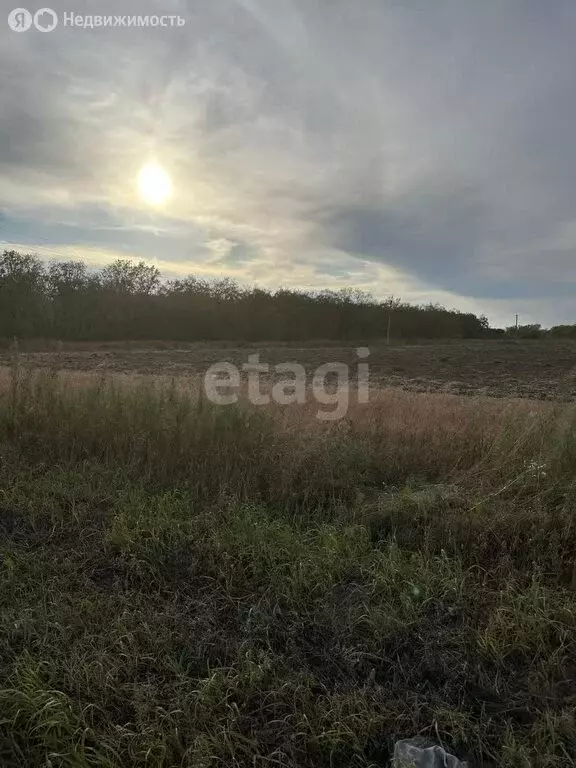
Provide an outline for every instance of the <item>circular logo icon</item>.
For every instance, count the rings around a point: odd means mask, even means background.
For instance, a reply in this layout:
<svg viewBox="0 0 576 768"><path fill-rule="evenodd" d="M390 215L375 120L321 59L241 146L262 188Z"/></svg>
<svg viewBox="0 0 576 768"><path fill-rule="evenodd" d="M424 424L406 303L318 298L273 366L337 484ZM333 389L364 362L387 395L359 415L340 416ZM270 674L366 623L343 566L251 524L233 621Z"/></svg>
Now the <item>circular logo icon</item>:
<svg viewBox="0 0 576 768"><path fill-rule="evenodd" d="M43 8L34 13L34 24L37 29L42 32L50 32L55 29L58 23L58 17L55 11L49 8Z"/></svg>
<svg viewBox="0 0 576 768"><path fill-rule="evenodd" d="M25 32L32 26L32 15L26 8L16 8L11 11L8 16L8 25L13 31L20 32Z"/></svg>

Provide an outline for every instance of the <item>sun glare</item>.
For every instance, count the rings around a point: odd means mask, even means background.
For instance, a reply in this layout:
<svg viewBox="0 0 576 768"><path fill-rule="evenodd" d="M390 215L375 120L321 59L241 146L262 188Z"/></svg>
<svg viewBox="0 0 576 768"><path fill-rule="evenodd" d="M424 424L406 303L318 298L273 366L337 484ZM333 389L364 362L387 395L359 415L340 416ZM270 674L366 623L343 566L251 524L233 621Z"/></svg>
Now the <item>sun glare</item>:
<svg viewBox="0 0 576 768"><path fill-rule="evenodd" d="M155 206L163 205L172 196L172 183L169 175L161 166L155 163L150 163L142 167L138 175L138 188L141 198L150 205Z"/></svg>

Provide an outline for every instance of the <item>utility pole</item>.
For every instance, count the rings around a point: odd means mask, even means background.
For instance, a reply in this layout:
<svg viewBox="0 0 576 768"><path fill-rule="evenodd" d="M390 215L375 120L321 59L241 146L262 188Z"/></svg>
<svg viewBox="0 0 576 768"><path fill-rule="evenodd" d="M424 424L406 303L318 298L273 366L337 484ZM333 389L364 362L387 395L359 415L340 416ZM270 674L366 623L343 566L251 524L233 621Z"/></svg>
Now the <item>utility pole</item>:
<svg viewBox="0 0 576 768"><path fill-rule="evenodd" d="M387 329L386 342L387 346L391 345L390 344L391 321L391 308L389 308L388 313Z"/></svg>
<svg viewBox="0 0 576 768"><path fill-rule="evenodd" d="M516 314L515 317L515 322L516 336L518 336L519 330L518 318L518 314Z"/></svg>

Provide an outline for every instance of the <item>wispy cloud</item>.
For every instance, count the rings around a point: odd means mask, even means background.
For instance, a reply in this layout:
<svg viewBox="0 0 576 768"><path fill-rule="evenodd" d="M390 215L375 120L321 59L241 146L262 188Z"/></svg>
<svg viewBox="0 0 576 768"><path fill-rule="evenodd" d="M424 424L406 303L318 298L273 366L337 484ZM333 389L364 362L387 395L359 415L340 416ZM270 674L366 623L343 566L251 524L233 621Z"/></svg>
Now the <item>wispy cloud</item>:
<svg viewBox="0 0 576 768"><path fill-rule="evenodd" d="M487 313L498 323L520 311L525 319L548 323L574 320L576 221L576 157L572 136L576 113L575 54L576 7L566 0L555 3L442 0L434 4L402 3L284 0L220 0L209 4L171 0L123 0L122 8L108 0L89 10L83 3L54 0L56 11L98 15L175 13L187 20L181 28L58 28L50 34L0 32L0 184L0 238L45 253L98 255L127 254L164 264L167 274L229 274L243 281L308 288L354 286ZM139 168L153 157L172 175L176 194L165 211L148 210L137 195L134 180Z"/></svg>

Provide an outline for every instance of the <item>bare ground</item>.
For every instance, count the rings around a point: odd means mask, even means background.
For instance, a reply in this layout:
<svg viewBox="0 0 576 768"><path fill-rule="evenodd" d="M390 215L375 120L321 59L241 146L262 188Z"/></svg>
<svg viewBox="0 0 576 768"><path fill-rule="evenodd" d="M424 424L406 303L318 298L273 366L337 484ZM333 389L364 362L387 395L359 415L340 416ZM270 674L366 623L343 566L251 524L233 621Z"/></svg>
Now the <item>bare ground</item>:
<svg viewBox="0 0 576 768"><path fill-rule="evenodd" d="M414 392L440 392L456 394L571 401L576 400L576 341L538 341L486 340L399 345L365 344L369 349L370 380L376 388L391 387ZM40 367L54 367L60 370L108 373L142 374L196 378L203 375L213 363L227 361L240 367L248 362L249 356L259 353L260 362L269 364L271 369L279 363L296 362L304 366L309 378L322 363L339 362L350 364L352 380L357 360L356 350L362 343L343 345L254 345L234 346L218 343L203 343L172 347L161 343L62 344L57 350L21 351L19 357L21 363ZM11 350L0 350L0 365L8 365L13 358Z"/></svg>

